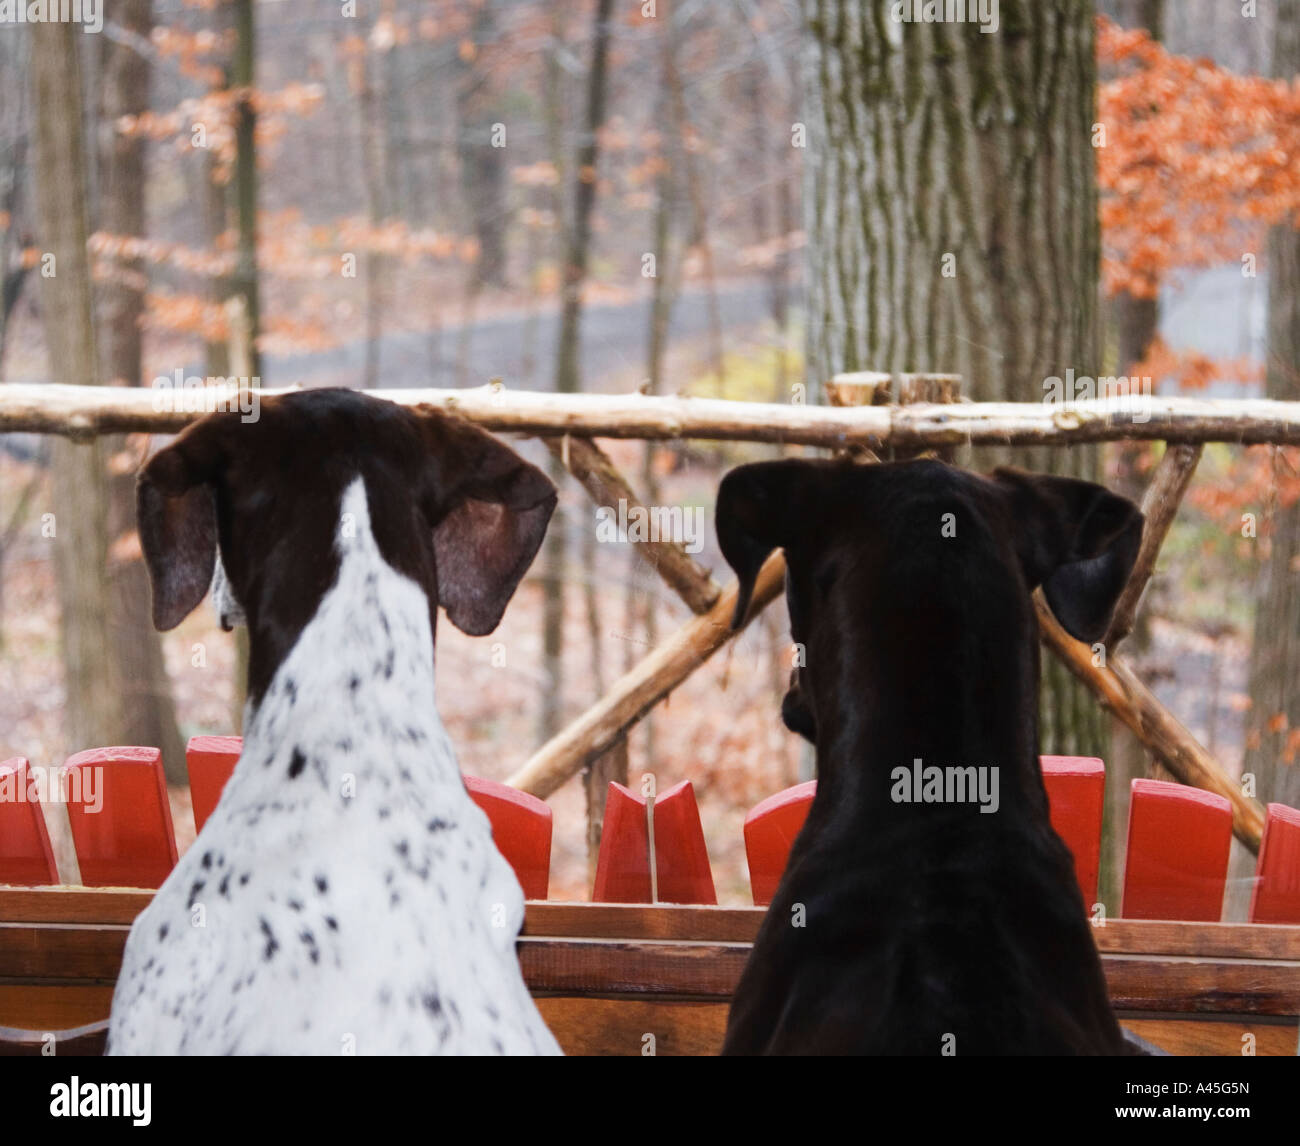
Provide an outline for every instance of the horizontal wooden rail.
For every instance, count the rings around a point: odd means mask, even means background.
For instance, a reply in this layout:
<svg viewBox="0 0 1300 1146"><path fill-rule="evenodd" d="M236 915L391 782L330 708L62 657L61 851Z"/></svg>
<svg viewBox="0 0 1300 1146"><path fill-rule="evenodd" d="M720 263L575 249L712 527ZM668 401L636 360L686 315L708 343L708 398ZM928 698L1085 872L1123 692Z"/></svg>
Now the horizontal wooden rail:
<svg viewBox="0 0 1300 1146"><path fill-rule="evenodd" d="M1064 445L1126 439L1300 445L1300 403L1261 399L1219 400L1179 397L1112 397L1057 404L1048 402L932 404L846 408L653 395L561 395L488 386L470 389L408 389L368 391L371 395L407 405L426 404L455 411L488 429L502 432L652 439L692 438L798 444L836 448L858 446L914 450L964 445ZM233 389L212 388L188 392L99 386L11 384L0 386L0 432L21 431L60 434L76 438L123 432L176 432L206 412L232 402ZM256 391L263 398L291 391L281 388Z"/></svg>
<svg viewBox="0 0 1300 1146"><path fill-rule="evenodd" d="M654 1035L657 1054L713 1054L720 1048L731 993L766 910L758 908L529 902L519 944L520 964L544 1018L568 1053L640 1054L647 1031ZM1300 999L1300 926L1112 920L1093 931L1114 1003L1129 1028L1176 1054L1240 1054L1245 1037L1256 1040L1259 1054L1294 1054ZM154 894L146 890L65 888L0 890L0 1026L45 1031L66 1029L80 1037L59 1044L59 1054L96 1053L102 1048L103 1028L84 1028L106 1017L129 925ZM34 1052L41 1040L14 1041L15 1032L0 1030L0 1049Z"/></svg>
<svg viewBox="0 0 1300 1146"><path fill-rule="evenodd" d="M768 910L763 907L733 907L708 905L622 904L528 900L521 935L524 939L618 939L641 942L751 944ZM1300 925L1284 925L1112 919L1091 930L1102 953L1300 962ZM0 886L0 926L48 925L57 930L121 930L123 937L138 914L146 908L156 893L147 889L107 889L68 887L30 889ZM50 963L40 973L51 978L67 977L67 969ZM13 967L0 964L0 976L13 974ZM5 946L6 957L13 957L13 947ZM1300 978L1294 988L1300 994Z"/></svg>
<svg viewBox="0 0 1300 1146"><path fill-rule="evenodd" d="M641 1054L647 1034L654 1037L657 1054L714 1054L720 1047L731 996L766 910L758 908L529 902L518 947L522 971L545 1019L567 1053ZM1258 1054L1293 1054L1300 1006L1300 926L1113 920L1093 930L1113 1003L1128 1027L1175 1054L1240 1054L1246 1037L1256 1041ZM0 1027L32 1032L65 1031L78 1037L59 1042L60 1055L100 1052L104 1020L132 918L148 904L152 892L114 889L0 889ZM0 1051L35 1053L44 1040L0 1029Z"/></svg>

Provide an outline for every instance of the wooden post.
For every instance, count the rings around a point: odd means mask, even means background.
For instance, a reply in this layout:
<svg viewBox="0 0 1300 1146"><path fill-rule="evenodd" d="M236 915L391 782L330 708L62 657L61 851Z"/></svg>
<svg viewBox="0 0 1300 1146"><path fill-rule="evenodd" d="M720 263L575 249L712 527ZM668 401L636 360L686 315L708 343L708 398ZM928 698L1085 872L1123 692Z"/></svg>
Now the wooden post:
<svg viewBox="0 0 1300 1146"><path fill-rule="evenodd" d="M962 377L957 374L914 374L870 372L836 374L825 386L828 405L838 407L886 406L897 407L925 403L942 405L960 402ZM855 446L844 452L860 461L899 461L928 454L949 462L954 460L955 447L946 446L931 450L887 447L878 454L864 446Z"/></svg>
<svg viewBox="0 0 1300 1146"><path fill-rule="evenodd" d="M1196 469L1203 450L1202 444L1177 444L1169 443L1143 498L1141 509L1146 518L1139 553L1129 580L1116 606L1109 629L1103 642L1107 649L1112 651L1132 630L1143 591L1154 572L1157 557Z"/></svg>

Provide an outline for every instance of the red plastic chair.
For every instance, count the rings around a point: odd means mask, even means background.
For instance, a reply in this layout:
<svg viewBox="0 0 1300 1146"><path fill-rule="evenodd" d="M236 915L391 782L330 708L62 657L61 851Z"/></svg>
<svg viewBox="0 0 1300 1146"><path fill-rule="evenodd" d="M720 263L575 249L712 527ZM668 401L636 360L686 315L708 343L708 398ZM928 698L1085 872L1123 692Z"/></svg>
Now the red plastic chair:
<svg viewBox="0 0 1300 1146"><path fill-rule="evenodd" d="M801 783L769 796L754 807L746 816L743 830L754 905L765 906L770 904L786 867L792 846L807 817L816 788L816 780Z"/></svg>
<svg viewBox="0 0 1300 1146"><path fill-rule="evenodd" d="M232 773L242 751L242 736L195 736L190 739L186 748L186 759L196 831L201 832L207 820L216 806L226 783Z"/></svg>
<svg viewBox="0 0 1300 1146"><path fill-rule="evenodd" d="M125 747L90 749L68 758L62 770L69 818L83 883L88 886L159 887L176 864L177 852L160 750L153 747Z"/></svg>
<svg viewBox="0 0 1300 1146"><path fill-rule="evenodd" d="M31 885L54 885L60 882L40 802L28 799L29 794L38 794L30 786L31 773L26 758L14 757L0 763L0 884Z"/></svg>
<svg viewBox="0 0 1300 1146"><path fill-rule="evenodd" d="M1045 756L1040 758L1044 783L1049 800L1051 825L1071 851L1086 911L1095 903L1097 894L1105 787L1105 765L1099 758Z"/></svg>
<svg viewBox="0 0 1300 1146"><path fill-rule="evenodd" d="M1175 783L1137 778L1132 782L1122 914L1125 918L1182 920L1215 922L1221 919L1231 837L1232 816L1229 801L1220 795Z"/></svg>
<svg viewBox="0 0 1300 1146"><path fill-rule="evenodd" d="M491 821L494 843L513 868L527 899L545 900L548 894L553 822L552 808L543 801L532 795L498 782L465 775L465 785L471 796Z"/></svg>
<svg viewBox="0 0 1300 1146"><path fill-rule="evenodd" d="M689 904L716 904L717 899L692 782L684 779L654 799L654 829L658 901ZM592 898L595 902L652 903L646 800L618 783L610 781Z"/></svg>
<svg viewBox="0 0 1300 1146"><path fill-rule="evenodd" d="M1300 924L1300 810L1278 803L1270 803L1258 858L1256 880L1253 890L1249 918L1253 923Z"/></svg>

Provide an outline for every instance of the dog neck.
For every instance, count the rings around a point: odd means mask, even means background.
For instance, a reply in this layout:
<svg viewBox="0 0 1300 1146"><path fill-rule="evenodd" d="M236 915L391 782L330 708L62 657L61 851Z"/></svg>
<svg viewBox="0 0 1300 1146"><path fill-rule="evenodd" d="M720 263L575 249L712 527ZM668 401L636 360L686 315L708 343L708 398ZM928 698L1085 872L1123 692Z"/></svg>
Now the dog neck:
<svg viewBox="0 0 1300 1146"><path fill-rule="evenodd" d="M944 612L941 595L922 588L912 598L883 609L876 601L864 610L860 601L842 602L822 629L820 643L809 649L809 661L818 669L829 668L832 688L820 672L815 705L818 787L824 815L853 821L855 831L861 828L862 818L891 819L901 814L949 817L979 814L976 804L910 804L901 810L894 796L894 769L919 767L995 769L1001 809L1046 803L1037 761L1038 648L1028 604L1016 590L977 599L948 597L958 604Z"/></svg>
<svg viewBox="0 0 1300 1146"><path fill-rule="evenodd" d="M291 738L306 760L329 785L385 765L403 782L461 782L453 751L437 711L434 680L434 651L429 599L421 587L385 562L373 537L364 482L358 477L343 491L335 547L339 567L336 580L278 668L260 701L249 700L245 716L246 739L271 754ZM250 656L257 656L257 633L252 632Z"/></svg>

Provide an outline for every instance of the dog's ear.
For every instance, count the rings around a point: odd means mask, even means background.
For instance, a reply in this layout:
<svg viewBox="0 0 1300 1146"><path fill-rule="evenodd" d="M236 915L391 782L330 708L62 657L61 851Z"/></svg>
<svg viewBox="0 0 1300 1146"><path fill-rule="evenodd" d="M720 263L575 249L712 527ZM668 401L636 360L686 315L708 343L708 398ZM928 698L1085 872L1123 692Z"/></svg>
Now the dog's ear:
<svg viewBox="0 0 1300 1146"><path fill-rule="evenodd" d="M1134 504L1096 484L1073 478L1028 473L1003 467L992 475L1011 499L1011 517L1024 573L1031 589L1041 584L1048 603L1064 629L1077 639L1091 644L1104 636L1119 597L1131 574L1141 543L1145 518Z"/></svg>
<svg viewBox="0 0 1300 1146"><path fill-rule="evenodd" d="M734 630L742 625L748 612L757 576L767 558L774 549L787 547L798 540L808 519L808 507L813 504L825 470L818 463L797 459L745 464L725 474L719 488L715 514L717 535L722 555L737 575L739 590L731 624Z"/></svg>
<svg viewBox="0 0 1300 1146"><path fill-rule="evenodd" d="M538 550L557 501L556 488L547 476L490 434L472 424L427 406L418 408L432 463L422 505L433 530L439 601L451 622L468 635L484 635L496 628L507 605Z"/></svg>
<svg viewBox="0 0 1300 1146"><path fill-rule="evenodd" d="M213 481L223 460L219 421L227 415L211 415L185 430L175 441L151 457L137 477L137 523L141 546L152 589L152 614L155 627L162 632L176 627L202 601L212 583L217 549L217 523Z"/></svg>

